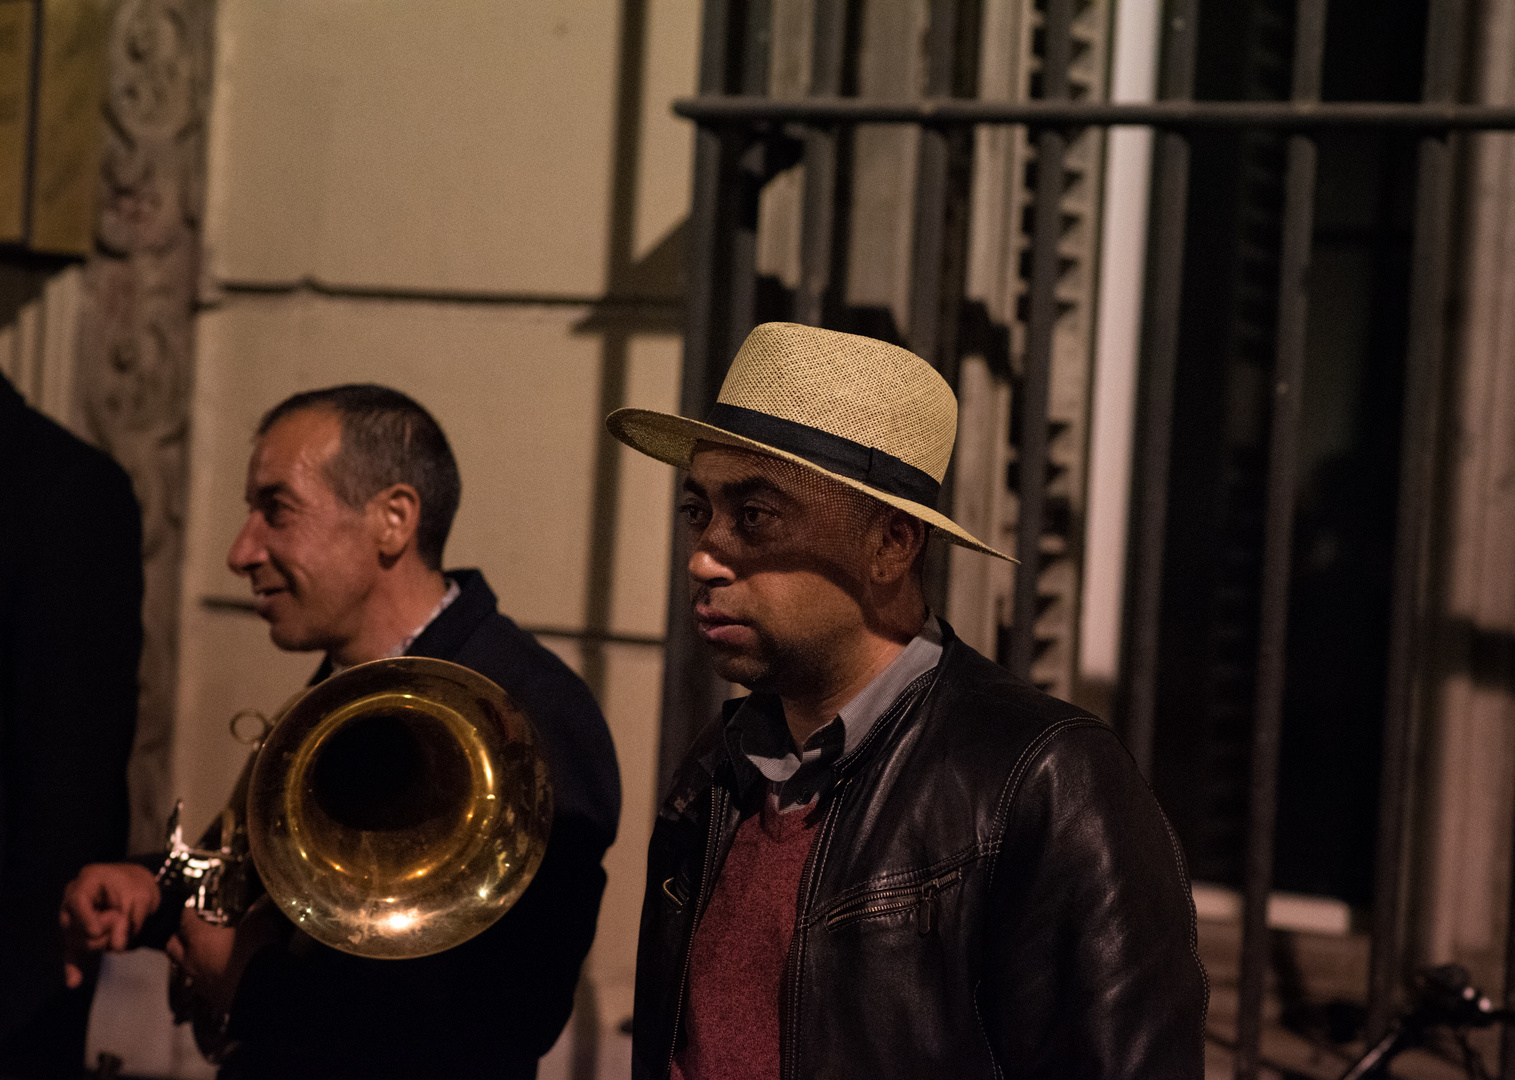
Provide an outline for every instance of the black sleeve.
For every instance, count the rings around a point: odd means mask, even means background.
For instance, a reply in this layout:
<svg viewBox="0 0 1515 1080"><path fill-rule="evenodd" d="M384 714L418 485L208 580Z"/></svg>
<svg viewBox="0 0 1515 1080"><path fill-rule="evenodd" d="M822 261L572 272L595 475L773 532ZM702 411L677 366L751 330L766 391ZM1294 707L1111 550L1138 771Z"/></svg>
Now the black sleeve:
<svg viewBox="0 0 1515 1080"><path fill-rule="evenodd" d="M1203 1075L1203 1026L1209 987L1198 957L1192 900L1179 846L1134 762L1109 729L1093 721L1062 729L1042 748L1013 794L993 888L991 922L986 932L987 974L979 992L980 1015L1005 1074L1031 1078L1176 1078L1199 1080Z"/></svg>
<svg viewBox="0 0 1515 1080"><path fill-rule="evenodd" d="M480 1023L488 1016L510 1015L517 1018L519 1045L534 1060L549 1051L570 1018L580 970L593 942L606 876L601 864L603 852L597 830L571 818L559 824L537 877L514 909L494 929L498 932L482 935L477 949L462 953L459 958L467 985L490 985L489 1003L480 1002ZM521 975L503 979L499 974L509 969Z"/></svg>
<svg viewBox="0 0 1515 1080"><path fill-rule="evenodd" d="M0 969L11 987L34 975L61 988L61 936L57 923L63 888L86 863L118 860L124 855L128 822L126 767L135 729L141 632L142 571L139 511L125 474L101 454L46 428L39 437L44 445L23 445L21 512L28 521L8 523L9 542L0 546L8 564L0 602L0 759L3 764L3 834L0 852Z"/></svg>
<svg viewBox="0 0 1515 1080"><path fill-rule="evenodd" d="M192 894L187 886L165 888L160 885L160 899L158 908L147 918L130 944L130 948L144 948L163 949L172 935L179 929L183 909ZM163 852L132 855L126 861L140 866L156 874L166 860Z"/></svg>

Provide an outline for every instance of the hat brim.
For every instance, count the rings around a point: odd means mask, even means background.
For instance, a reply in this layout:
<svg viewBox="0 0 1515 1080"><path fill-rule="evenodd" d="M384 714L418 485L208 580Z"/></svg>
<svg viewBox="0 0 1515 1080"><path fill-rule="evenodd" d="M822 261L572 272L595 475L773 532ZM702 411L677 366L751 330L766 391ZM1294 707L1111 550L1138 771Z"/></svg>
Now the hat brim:
<svg viewBox="0 0 1515 1080"><path fill-rule="evenodd" d="M979 540L933 507L876 489L863 482L826 470L798 455L734 433L710 424L680 416L645 409L621 408L606 418L606 427L613 436L633 449L678 468L689 468L696 443L703 441L736 447L788 461L826 477L912 515L941 532L946 540L957 545L1014 563L1018 561Z"/></svg>

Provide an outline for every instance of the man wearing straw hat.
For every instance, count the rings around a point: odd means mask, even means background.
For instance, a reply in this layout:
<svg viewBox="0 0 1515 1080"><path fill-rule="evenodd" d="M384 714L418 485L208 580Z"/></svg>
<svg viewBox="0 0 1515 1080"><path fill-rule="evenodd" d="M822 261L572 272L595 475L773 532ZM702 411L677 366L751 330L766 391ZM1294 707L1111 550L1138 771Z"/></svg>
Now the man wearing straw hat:
<svg viewBox="0 0 1515 1080"><path fill-rule="evenodd" d="M710 1080L743 1077L1201 1077L1207 984L1197 956L1192 905L1180 851L1151 793L1115 734L1096 719L1029 686L971 650L926 606L921 581L927 533L993 557L1004 557L933 509L956 435L956 397L938 373L909 351L869 338L773 322L756 328L736 356L708 422L626 408L609 416L609 430L633 448L688 471L679 499L689 534L692 613L720 675L749 688L698 736L661 808L651 843L637 972L633 1051L635 1077Z"/></svg>

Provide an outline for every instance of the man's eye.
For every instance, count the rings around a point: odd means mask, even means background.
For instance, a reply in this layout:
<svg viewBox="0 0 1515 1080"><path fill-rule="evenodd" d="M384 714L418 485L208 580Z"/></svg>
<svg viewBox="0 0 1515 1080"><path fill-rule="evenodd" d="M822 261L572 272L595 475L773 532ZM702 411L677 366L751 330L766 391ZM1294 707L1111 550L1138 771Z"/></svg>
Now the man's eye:
<svg viewBox="0 0 1515 1080"><path fill-rule="evenodd" d="M749 505L742 507L739 513L739 517L742 527L748 529L755 529L764 526L772 515L769 511L762 507Z"/></svg>
<svg viewBox="0 0 1515 1080"><path fill-rule="evenodd" d="M708 510L700 504L695 502L687 502L679 505L679 512L684 518L687 524L692 527L702 527L708 519Z"/></svg>

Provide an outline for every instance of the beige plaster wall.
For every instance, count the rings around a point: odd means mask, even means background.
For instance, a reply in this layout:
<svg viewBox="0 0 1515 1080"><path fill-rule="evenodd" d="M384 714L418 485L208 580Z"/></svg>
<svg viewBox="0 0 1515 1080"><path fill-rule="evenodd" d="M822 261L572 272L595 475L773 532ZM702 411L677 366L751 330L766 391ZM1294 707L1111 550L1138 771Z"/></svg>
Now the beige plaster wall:
<svg viewBox="0 0 1515 1080"><path fill-rule="evenodd" d="M278 281L307 274L328 280L426 288L461 288L588 296L598 292L604 280L615 76L617 6L600 0L501 3L496 0L449 0L435 4L380 0L358 4L313 0L233 1L220 15L208 245L215 273L236 278Z"/></svg>

